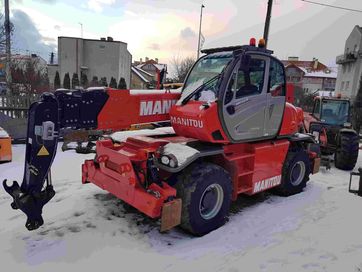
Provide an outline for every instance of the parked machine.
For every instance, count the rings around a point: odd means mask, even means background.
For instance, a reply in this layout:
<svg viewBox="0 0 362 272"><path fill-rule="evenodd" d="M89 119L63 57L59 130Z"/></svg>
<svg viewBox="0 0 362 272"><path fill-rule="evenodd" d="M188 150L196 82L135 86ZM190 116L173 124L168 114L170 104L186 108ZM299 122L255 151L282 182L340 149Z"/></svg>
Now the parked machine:
<svg viewBox="0 0 362 272"><path fill-rule="evenodd" d="M269 189L280 195L287 196L302 192L310 175L318 172L320 159L309 147L316 141L310 135L298 133L298 126L303 120L303 111L286 102L286 84L284 66L278 59L272 56L272 51L265 49L262 40L257 48L253 39L250 45L203 50L204 55L195 64L187 76L181 94L176 90L119 91L107 88L93 89L76 95L59 93L43 95L41 100L30 107L24 178L21 186L15 181L10 186L4 181L4 188L13 198L12 208L24 211L28 218L25 226L31 231L43 225L42 208L55 194L50 177L50 168L56 152L59 130L64 127L95 129L120 129L134 124L170 120L175 133L155 136L135 136L121 142L108 139L97 141L95 158L84 162L82 166L82 184L92 183L109 192L152 218L161 218L161 232L178 225L196 235L203 235L222 226L226 222L231 201L235 201L239 194L253 195Z"/></svg>
<svg viewBox="0 0 362 272"><path fill-rule="evenodd" d="M11 138L8 134L4 129L0 127L0 163L3 162L8 162L12 161L12 153Z"/></svg>
<svg viewBox="0 0 362 272"><path fill-rule="evenodd" d="M305 118L304 123L306 132L312 133L316 138L320 145L320 149L322 156L334 155L334 162L336 167L343 170L352 170L355 166L357 161L359 149L359 135L352 127L350 117L350 102L348 99L325 97L316 97L314 103L313 112L309 114L305 114Z"/></svg>

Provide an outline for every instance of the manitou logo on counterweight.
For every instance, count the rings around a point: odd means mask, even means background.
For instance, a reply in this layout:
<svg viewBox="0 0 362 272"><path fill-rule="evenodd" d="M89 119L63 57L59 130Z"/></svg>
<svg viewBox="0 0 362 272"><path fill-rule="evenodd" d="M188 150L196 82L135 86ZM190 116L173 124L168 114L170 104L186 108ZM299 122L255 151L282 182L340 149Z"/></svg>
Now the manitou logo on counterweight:
<svg viewBox="0 0 362 272"><path fill-rule="evenodd" d="M158 100L154 101L141 101L140 106L140 116L147 116L161 114L165 114L169 113L171 106L175 105L177 101L178 100Z"/></svg>
<svg viewBox="0 0 362 272"><path fill-rule="evenodd" d="M281 175L279 175L260 181L256 182L254 185L253 193L256 193L270 188L281 184Z"/></svg>

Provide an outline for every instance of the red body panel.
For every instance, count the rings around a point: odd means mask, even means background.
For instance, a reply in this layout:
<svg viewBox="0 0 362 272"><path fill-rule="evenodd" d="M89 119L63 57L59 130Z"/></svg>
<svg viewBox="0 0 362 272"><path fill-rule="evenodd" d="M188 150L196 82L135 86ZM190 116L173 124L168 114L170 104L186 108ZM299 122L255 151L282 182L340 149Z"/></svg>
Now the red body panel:
<svg viewBox="0 0 362 272"><path fill-rule="evenodd" d="M109 97L106 103L98 116L98 129L103 129L120 130L128 128L133 124L138 124L165 121L169 121L169 109L176 103L180 96L180 91L176 90L139 90L141 91L133 90L122 90L106 89Z"/></svg>
<svg viewBox="0 0 362 272"><path fill-rule="evenodd" d="M182 142L195 141L195 139L189 139L176 136L163 139L157 139L150 137L139 136L130 138L122 144L113 144L111 140L97 141L97 164L92 160L87 160L82 166L82 170L83 174L82 179L83 183L91 182L104 189L153 218L160 217L163 205L166 199L176 196L176 190L168 185L164 180L162 180L163 188L153 183L147 188L154 192L146 192L143 187L145 180L143 173L147 173L146 162L148 157L148 153L156 154L159 147L171 142L175 143ZM214 162L224 167L231 174L233 185L233 200L236 200L238 194L242 193L250 195L263 191L280 184L282 168L289 146L289 141L285 140L280 140L276 141L267 141L256 143L232 144L224 145L224 154L213 159Z"/></svg>
<svg viewBox="0 0 362 272"><path fill-rule="evenodd" d="M206 108L202 105L206 102L193 101L189 101L186 105L180 106L173 106L170 112L171 123L177 135L181 135L187 137L198 139L198 140L213 143L227 143L229 142L223 130L219 120L218 112L218 108L216 102L209 103L209 107ZM212 134L216 132L221 135L223 139L214 138Z"/></svg>
<svg viewBox="0 0 362 272"><path fill-rule="evenodd" d="M161 213L161 209L165 200L170 197L176 197L176 190L164 182L162 182L163 188L153 182L148 188L148 192L141 186L144 182L144 177L139 170L146 168L147 152L155 152L159 146L169 143L163 140L159 140L147 137L135 137L128 139L123 145L113 145L112 140L97 141L97 164L92 160L86 160L82 167L82 182L85 183L91 182L126 202L152 218L160 217ZM137 174L134 166L137 166Z"/></svg>
<svg viewBox="0 0 362 272"><path fill-rule="evenodd" d="M9 137L5 138L0 138L0 162L12 161L12 153L11 138Z"/></svg>
<svg viewBox="0 0 362 272"><path fill-rule="evenodd" d="M286 103L283 117L282 126L279 135L290 135L295 133L298 132L299 127L303 124L303 110L289 103Z"/></svg>
<svg viewBox="0 0 362 272"><path fill-rule="evenodd" d="M276 141L266 141L255 143L232 144L224 146L224 156L216 158L214 162L224 167L231 175L233 183L233 193L232 198L236 201L237 196L242 193L250 195L254 194L278 185L279 183L283 165L289 146L289 140L278 140ZM273 183L267 181L271 178L276 178L278 182ZM261 185L259 184L265 180L269 183Z"/></svg>
<svg viewBox="0 0 362 272"><path fill-rule="evenodd" d="M294 104L295 97L294 94L294 84L290 83L287 83L286 94L286 102L293 104Z"/></svg>

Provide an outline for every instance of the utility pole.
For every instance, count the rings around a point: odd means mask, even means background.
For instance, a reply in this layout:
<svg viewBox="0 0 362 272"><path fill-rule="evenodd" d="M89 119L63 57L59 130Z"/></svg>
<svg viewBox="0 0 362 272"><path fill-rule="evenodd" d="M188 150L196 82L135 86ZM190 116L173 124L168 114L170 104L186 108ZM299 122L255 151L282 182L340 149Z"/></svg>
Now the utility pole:
<svg viewBox="0 0 362 272"><path fill-rule="evenodd" d="M81 29L81 37L83 40L83 24L79 22Z"/></svg>
<svg viewBox="0 0 362 272"><path fill-rule="evenodd" d="M270 22L272 11L273 0L268 0L268 5L266 18L265 23L264 31L264 35L263 37L265 41L265 48L267 48L269 32Z"/></svg>
<svg viewBox="0 0 362 272"><path fill-rule="evenodd" d="M7 88L10 93L11 91L11 86L12 82L10 64L11 66L11 54L10 35L11 29L9 15L9 0L5 0L5 21L4 21L6 40L6 63L5 67L6 77Z"/></svg>
<svg viewBox="0 0 362 272"><path fill-rule="evenodd" d="M197 57L198 60L200 52L200 47L201 31L202 20L202 16L203 8L206 7L202 4L201 6L200 17L199 29L198 42Z"/></svg>

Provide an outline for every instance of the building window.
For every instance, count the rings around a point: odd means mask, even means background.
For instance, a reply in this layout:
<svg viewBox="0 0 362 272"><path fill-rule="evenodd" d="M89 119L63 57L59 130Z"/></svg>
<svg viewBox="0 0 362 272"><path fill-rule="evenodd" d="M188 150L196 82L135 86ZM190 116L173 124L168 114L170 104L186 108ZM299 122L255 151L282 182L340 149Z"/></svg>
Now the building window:
<svg viewBox="0 0 362 272"><path fill-rule="evenodd" d="M341 85L341 91L345 90L344 89L344 82L342 80Z"/></svg>
<svg viewBox="0 0 362 272"><path fill-rule="evenodd" d="M342 68L343 74L346 73L346 65L342 65Z"/></svg>
<svg viewBox="0 0 362 272"><path fill-rule="evenodd" d="M346 91L348 91L349 87L349 81L347 81L345 87Z"/></svg>

